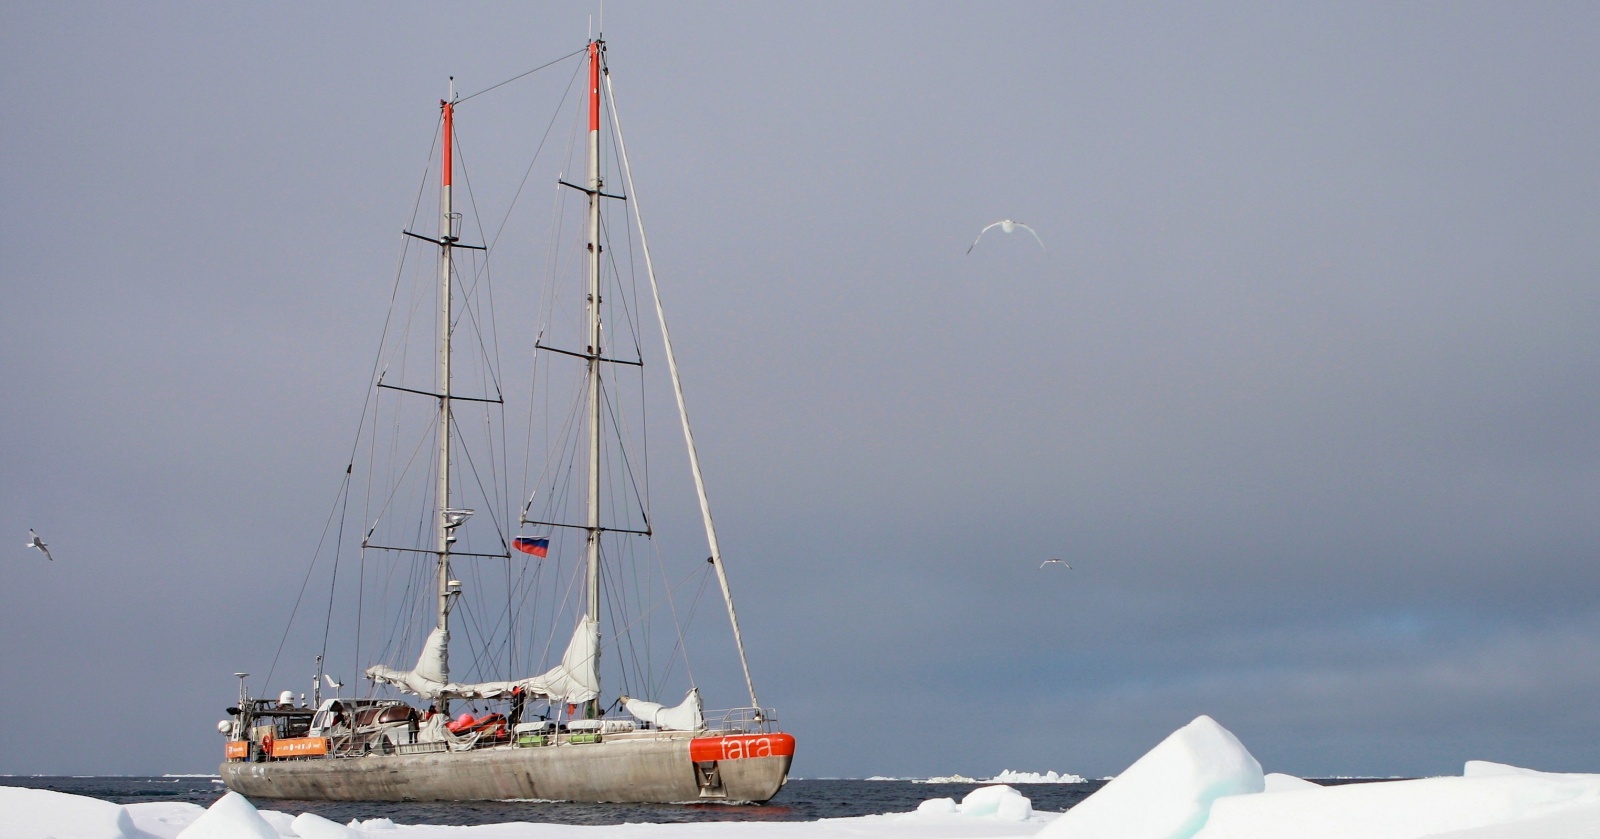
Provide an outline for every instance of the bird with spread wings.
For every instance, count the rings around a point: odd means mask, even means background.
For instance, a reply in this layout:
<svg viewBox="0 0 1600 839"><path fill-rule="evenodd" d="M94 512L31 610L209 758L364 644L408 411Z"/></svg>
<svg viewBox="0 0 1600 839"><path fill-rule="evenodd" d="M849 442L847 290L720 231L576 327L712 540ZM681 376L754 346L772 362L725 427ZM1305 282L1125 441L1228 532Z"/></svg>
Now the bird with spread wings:
<svg viewBox="0 0 1600 839"><path fill-rule="evenodd" d="M43 553L49 561L53 561L53 557L50 553L47 546L41 539L35 531L29 528L30 541L24 546L37 549Z"/></svg>
<svg viewBox="0 0 1600 839"><path fill-rule="evenodd" d="M1005 233L1011 233L1017 228L1021 228L1029 232L1044 251L1048 252L1038 235L1029 225L1009 219L1004 219L986 226L965 253L970 254L978 243L988 231L998 226Z"/></svg>

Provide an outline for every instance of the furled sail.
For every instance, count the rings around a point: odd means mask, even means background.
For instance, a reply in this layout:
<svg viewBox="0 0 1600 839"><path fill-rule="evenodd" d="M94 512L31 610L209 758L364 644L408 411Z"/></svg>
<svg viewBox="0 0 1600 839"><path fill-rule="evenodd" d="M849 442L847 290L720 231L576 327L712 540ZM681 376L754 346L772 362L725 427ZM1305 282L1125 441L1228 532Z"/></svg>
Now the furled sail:
<svg viewBox="0 0 1600 839"><path fill-rule="evenodd" d="M448 631L442 627L435 627L426 638L416 666L410 671L401 671L382 665L375 665L366 671L367 677L375 682L392 685L405 692L416 694L426 699L438 698L440 689L447 686L443 678L448 644Z"/></svg>
<svg viewBox="0 0 1600 839"><path fill-rule="evenodd" d="M624 706L630 715L641 721L651 723L659 729L668 730L697 731L705 727L700 696L697 688L692 688L684 701L677 706L668 708L657 703L626 697L622 698Z"/></svg>
<svg viewBox="0 0 1600 839"><path fill-rule="evenodd" d="M430 634L416 668L410 671L399 671L380 665L367 669L368 678L429 699L490 699L508 696L518 687L529 698L571 703L581 703L598 697L600 691L598 667L599 628L598 621L583 619L575 630L560 664L543 674L528 679L465 684L440 680L446 635L438 628Z"/></svg>

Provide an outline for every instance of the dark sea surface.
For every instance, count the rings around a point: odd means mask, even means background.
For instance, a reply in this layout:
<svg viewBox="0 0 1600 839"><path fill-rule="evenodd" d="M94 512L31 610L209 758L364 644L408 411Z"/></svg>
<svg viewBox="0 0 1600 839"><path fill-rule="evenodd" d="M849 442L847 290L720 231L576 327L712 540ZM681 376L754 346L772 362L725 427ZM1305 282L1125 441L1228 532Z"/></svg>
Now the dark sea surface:
<svg viewBox="0 0 1600 839"><path fill-rule="evenodd" d="M609 805L524 801L460 802L341 802L253 799L256 808L290 813L312 812L342 824L357 819L390 818L394 823L462 826L514 822L533 822L588 825L733 821L800 821L914 811L923 800L944 797L960 800L980 783L925 783L906 781L792 779L772 801L761 805L701 804L659 805ZM92 797L121 804L147 802L186 802L208 807L226 791L216 777L78 776L0 776L0 786L30 787ZM1011 785L1030 799L1035 811L1063 812L1105 784L1098 780L1081 783ZM1360 782L1368 779L1317 780L1324 785Z"/></svg>
<svg viewBox="0 0 1600 839"><path fill-rule="evenodd" d="M389 818L398 824L471 825L517 822L536 822L588 825L730 821L800 821L914 811L923 800L946 797L958 800L982 784L932 784L901 781L828 780L791 779L775 799L763 805L700 804L668 805L607 805L521 801L473 802L339 802L251 799L257 808L294 814L312 812L343 824L355 819ZM31 787L87 796L122 804L145 802L186 802L208 807L226 791L217 779L208 777L95 776L91 777L13 776L0 778L0 785ZM1076 784L1013 784L1040 811L1063 811L1103 785L1103 780Z"/></svg>

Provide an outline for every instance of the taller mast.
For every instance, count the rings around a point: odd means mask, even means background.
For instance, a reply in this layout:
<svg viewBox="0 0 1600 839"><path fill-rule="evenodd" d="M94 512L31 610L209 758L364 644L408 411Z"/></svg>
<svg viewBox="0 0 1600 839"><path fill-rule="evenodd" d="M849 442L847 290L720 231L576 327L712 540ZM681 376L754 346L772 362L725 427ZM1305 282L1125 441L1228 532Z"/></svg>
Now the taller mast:
<svg viewBox="0 0 1600 839"><path fill-rule="evenodd" d="M600 65L602 41L595 39L588 44L589 73L588 164L588 248L589 252L588 303L588 424L589 428L587 522L587 620L597 622L600 615L600 470L601 396L600 366L602 353L601 338L601 272L600 191L602 187L599 162L600 92ZM592 700L587 704L585 717L597 716L598 700Z"/></svg>
<svg viewBox="0 0 1600 839"><path fill-rule="evenodd" d="M443 132L441 174L441 210L439 240L441 248L439 298L437 391L439 396L437 487L437 627L446 641L440 660L441 680L448 683L448 617L451 585L450 550L453 528L460 523L452 519L451 510L450 452L451 446L451 395L452 247L455 237L452 197L454 84L451 80L449 100L441 101Z"/></svg>

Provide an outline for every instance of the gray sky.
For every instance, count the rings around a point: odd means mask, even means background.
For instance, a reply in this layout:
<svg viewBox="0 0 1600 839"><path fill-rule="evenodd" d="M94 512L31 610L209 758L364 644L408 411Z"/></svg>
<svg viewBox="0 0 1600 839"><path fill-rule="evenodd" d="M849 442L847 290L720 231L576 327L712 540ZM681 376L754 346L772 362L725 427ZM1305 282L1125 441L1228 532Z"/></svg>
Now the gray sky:
<svg viewBox="0 0 1600 839"><path fill-rule="evenodd" d="M1588 4L1005 4L609 4L611 63L759 690L800 739L800 777L1045 771L1110 774L1201 712L1234 731L1269 769L1306 775L1455 773L1470 758L1593 772L1600 747L1600 436L1600 59L1600 9ZM582 46L591 8L577 4L305 6L16 3L0 33L5 298L0 418L0 674L0 773L209 772L222 753L212 725L235 694L234 670L262 671L272 654L343 467L445 77L471 92ZM994 231L964 257L977 230L1004 216L1028 222L1050 247ZM53 547L54 564L21 547L31 526ZM1038 570L1053 555L1075 568Z"/></svg>

